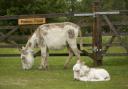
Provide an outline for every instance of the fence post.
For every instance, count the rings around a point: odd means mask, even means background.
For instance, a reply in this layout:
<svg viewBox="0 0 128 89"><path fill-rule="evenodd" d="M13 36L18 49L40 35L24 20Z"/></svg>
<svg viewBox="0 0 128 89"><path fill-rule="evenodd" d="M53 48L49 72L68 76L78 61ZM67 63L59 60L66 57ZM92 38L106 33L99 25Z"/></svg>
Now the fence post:
<svg viewBox="0 0 128 89"><path fill-rule="evenodd" d="M94 14L93 19L93 26L92 37L93 45L92 46L93 52L92 52L94 63L95 66L102 65L102 57L103 59L102 52L102 37L101 26L100 19L100 15L96 15L95 12L98 11L99 11L100 7L100 0L95 0L97 1L93 2L92 6L92 10Z"/></svg>

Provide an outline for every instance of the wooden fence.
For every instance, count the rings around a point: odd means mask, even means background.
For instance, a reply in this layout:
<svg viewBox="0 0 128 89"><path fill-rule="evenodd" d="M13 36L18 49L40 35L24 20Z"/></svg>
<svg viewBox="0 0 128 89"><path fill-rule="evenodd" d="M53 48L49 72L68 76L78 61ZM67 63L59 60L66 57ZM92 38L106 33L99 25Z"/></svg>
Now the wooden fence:
<svg viewBox="0 0 128 89"><path fill-rule="evenodd" d="M102 59L104 55L107 56L128 56L128 49L127 45L121 42L121 36L128 35L128 33L124 33L118 32L119 27L117 30L116 26L128 26L128 19L127 21L119 22L112 22L109 17L108 15L119 15L117 16L123 15L127 16L128 14L128 10L108 11L110 12L100 12L100 3L98 2L94 2L92 6L92 13L62 13L46 14L28 15L24 15L6 16L0 16L0 21L9 20L17 20L18 23L18 19L25 18L49 18L66 17L73 17L75 16L76 18L82 16L88 16L93 18L93 22L91 23L81 23L80 26L88 27L92 27L92 34L84 34L83 38L84 37L88 36L92 36L92 44L84 44L84 46L91 46L92 48L92 52L90 53L85 50L82 50L81 56L88 56L94 60L94 64L97 65L101 65L102 63ZM7 41L12 44L6 45L0 45L0 48L17 48L17 44L15 41L28 39L28 35L18 36L20 35L13 35L17 30L21 28L21 26L17 25L19 26L0 26L0 30L3 29L9 30L7 34L0 32L0 41ZM113 45L113 42L115 38L118 38L120 40L120 44L114 43L116 45L120 45L126 49L127 53L107 53L108 49ZM102 36L109 36L107 35L112 36L110 40L109 40L107 44L102 44ZM102 28L103 26L107 26L110 28L111 32L112 33L102 33ZM0 54L0 57L9 57L20 56L20 54ZM53 53L55 54L50 54L50 56L66 56L69 54L65 53ZM25 26L23 27L25 28L35 28L39 25L29 25ZM38 52L34 55L36 56L40 55L40 52ZM103 49L102 45L106 47ZM102 21L101 20L101 19L105 21L104 22ZM19 45L22 46L22 44Z"/></svg>

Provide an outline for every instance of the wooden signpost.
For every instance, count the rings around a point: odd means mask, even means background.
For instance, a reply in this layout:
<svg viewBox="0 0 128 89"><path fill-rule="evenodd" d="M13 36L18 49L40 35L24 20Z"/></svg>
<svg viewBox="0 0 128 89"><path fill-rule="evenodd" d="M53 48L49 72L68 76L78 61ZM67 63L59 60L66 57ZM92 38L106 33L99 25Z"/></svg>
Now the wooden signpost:
<svg viewBox="0 0 128 89"><path fill-rule="evenodd" d="M44 18L22 18L24 19L20 18L22 19L18 19L18 24L21 25L32 25L37 24L35 25L39 24L43 24L46 23L46 19Z"/></svg>
<svg viewBox="0 0 128 89"><path fill-rule="evenodd" d="M102 57L103 59L102 50L102 37L101 24L100 15L97 14L93 16L93 23L92 38L92 42L93 40L92 45L92 52L94 63L97 67L97 65L102 65ZM99 11L100 2L96 1L98 2L94 2L92 7L93 13L96 13L96 11Z"/></svg>

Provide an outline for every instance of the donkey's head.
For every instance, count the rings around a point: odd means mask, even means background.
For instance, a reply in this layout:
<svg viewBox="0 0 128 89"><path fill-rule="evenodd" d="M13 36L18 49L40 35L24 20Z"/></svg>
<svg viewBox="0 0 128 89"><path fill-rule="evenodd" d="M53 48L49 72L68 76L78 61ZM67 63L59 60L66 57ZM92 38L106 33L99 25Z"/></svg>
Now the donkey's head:
<svg viewBox="0 0 128 89"><path fill-rule="evenodd" d="M25 69L30 69L32 66L34 61L33 50L25 47L22 47L21 51L20 49L21 53L21 58L22 68Z"/></svg>

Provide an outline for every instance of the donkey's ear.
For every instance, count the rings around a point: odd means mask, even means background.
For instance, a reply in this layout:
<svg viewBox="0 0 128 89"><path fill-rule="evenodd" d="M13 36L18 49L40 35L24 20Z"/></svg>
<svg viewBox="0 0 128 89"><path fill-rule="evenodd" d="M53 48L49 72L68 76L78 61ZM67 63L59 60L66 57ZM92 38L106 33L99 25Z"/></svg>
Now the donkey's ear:
<svg viewBox="0 0 128 89"><path fill-rule="evenodd" d="M30 52L34 54L34 51L31 49L29 49Z"/></svg>
<svg viewBox="0 0 128 89"><path fill-rule="evenodd" d="M17 49L21 52L23 50L20 48Z"/></svg>
<svg viewBox="0 0 128 89"><path fill-rule="evenodd" d="M32 43L29 41L26 45L26 49L27 49L32 46Z"/></svg>
<svg viewBox="0 0 128 89"><path fill-rule="evenodd" d="M24 49L24 46L22 46L22 49Z"/></svg>
<svg viewBox="0 0 128 89"><path fill-rule="evenodd" d="M18 46L17 44L17 48L21 53L22 49L19 45Z"/></svg>

